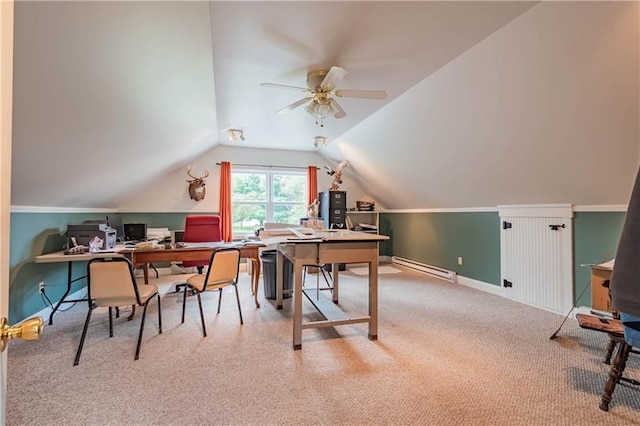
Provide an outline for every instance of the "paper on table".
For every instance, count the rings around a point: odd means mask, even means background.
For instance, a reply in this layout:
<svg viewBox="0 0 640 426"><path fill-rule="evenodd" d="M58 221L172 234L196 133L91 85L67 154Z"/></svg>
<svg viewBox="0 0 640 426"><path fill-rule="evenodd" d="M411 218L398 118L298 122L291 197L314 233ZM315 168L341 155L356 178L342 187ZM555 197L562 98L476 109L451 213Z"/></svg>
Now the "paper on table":
<svg viewBox="0 0 640 426"><path fill-rule="evenodd" d="M196 242L186 243L185 241L184 246L186 248L202 248L225 247L235 247L239 244L235 243L223 242Z"/></svg>
<svg viewBox="0 0 640 426"><path fill-rule="evenodd" d="M612 260L598 264L597 266L608 269L613 269L615 259L612 259Z"/></svg>

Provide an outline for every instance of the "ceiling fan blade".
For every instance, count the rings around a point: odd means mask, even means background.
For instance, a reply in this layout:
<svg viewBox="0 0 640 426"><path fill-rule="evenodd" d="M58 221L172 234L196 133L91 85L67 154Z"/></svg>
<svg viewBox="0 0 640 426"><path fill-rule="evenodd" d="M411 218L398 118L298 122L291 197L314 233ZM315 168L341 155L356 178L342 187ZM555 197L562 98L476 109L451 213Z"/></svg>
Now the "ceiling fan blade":
<svg viewBox="0 0 640 426"><path fill-rule="evenodd" d="M330 91L332 91L337 85L346 75L348 72L343 68L335 66L332 66L322 82L320 86Z"/></svg>
<svg viewBox="0 0 640 426"><path fill-rule="evenodd" d="M334 111L334 116L336 119L340 119L346 117L346 113L343 108L339 105L335 99L331 100L332 107Z"/></svg>
<svg viewBox="0 0 640 426"><path fill-rule="evenodd" d="M386 99L387 95L386 91L382 90L352 90L347 89L343 90L338 90L334 92L335 96L340 97L358 98L377 99Z"/></svg>
<svg viewBox="0 0 640 426"><path fill-rule="evenodd" d="M304 92L312 92L307 88L295 86L287 85L272 83L260 83L260 85L264 87L285 88L303 91Z"/></svg>
<svg viewBox="0 0 640 426"><path fill-rule="evenodd" d="M282 113L290 111L308 102L313 99L315 98L313 97L308 97L297 101L277 111L278 113Z"/></svg>

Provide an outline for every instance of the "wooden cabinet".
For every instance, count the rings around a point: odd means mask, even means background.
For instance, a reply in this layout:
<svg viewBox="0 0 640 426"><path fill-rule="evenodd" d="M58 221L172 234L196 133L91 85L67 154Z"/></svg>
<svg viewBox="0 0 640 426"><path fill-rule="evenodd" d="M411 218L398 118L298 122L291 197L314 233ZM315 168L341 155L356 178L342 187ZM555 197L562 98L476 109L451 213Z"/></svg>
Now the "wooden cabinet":
<svg viewBox="0 0 640 426"><path fill-rule="evenodd" d="M373 233L378 234L379 230L379 213L376 211L346 211L347 222L347 226L352 230Z"/></svg>
<svg viewBox="0 0 640 426"><path fill-rule="evenodd" d="M609 293L609 288L602 285L603 281L610 280L613 267L612 261L611 262L595 265L590 265L591 269L591 292L592 296L591 307L593 309L607 312L611 311L611 303Z"/></svg>

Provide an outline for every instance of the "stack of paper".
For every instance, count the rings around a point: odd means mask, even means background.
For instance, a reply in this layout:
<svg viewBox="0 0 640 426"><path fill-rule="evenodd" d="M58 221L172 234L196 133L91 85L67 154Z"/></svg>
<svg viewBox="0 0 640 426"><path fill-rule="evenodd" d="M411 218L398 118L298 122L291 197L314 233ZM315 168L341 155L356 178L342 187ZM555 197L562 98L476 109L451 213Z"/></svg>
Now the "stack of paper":
<svg viewBox="0 0 640 426"><path fill-rule="evenodd" d="M377 230L377 226L373 224L363 223L358 223L358 226L362 228L363 229Z"/></svg>
<svg viewBox="0 0 640 426"><path fill-rule="evenodd" d="M160 241L170 237L170 232L168 228L147 228L147 239L150 240L158 240Z"/></svg>

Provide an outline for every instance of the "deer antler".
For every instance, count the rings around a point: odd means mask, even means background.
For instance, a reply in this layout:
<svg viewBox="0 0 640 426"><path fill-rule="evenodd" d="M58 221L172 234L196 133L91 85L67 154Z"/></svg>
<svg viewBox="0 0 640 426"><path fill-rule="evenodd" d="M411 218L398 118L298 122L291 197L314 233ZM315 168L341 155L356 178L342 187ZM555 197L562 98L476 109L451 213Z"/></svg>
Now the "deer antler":
<svg viewBox="0 0 640 426"><path fill-rule="evenodd" d="M209 170L207 169L205 169L205 175L201 177L197 177L192 175L191 172L191 166L189 166L187 172L188 175L194 180L202 180L206 179L209 175Z"/></svg>

